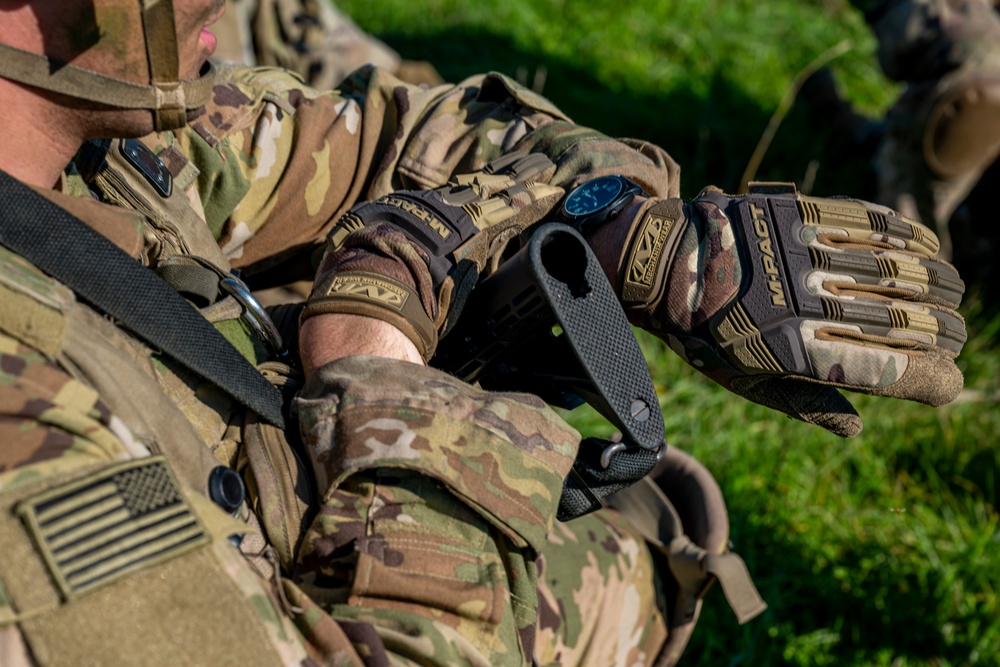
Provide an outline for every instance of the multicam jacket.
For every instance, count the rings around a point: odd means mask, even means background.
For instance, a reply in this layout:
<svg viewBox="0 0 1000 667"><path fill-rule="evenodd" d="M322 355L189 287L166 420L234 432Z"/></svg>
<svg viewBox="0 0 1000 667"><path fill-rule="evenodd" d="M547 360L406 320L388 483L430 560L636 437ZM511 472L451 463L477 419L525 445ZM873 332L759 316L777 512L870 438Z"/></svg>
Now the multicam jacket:
<svg viewBox="0 0 1000 667"><path fill-rule="evenodd" d="M597 518L549 534L563 476L574 458L578 436L534 396L485 393L423 367L374 359L349 358L324 367L313 376L295 403L318 494L289 563L260 540L257 517L244 505L235 519L205 499L208 472L219 465L245 470L244 410L76 299L72 291L0 247L0 573L0 653L4 664L111 664L133 654L144 664L526 664L534 653L567 664L611 626L584 622L572 605L583 589L603 586L607 595L591 596L617 624L652 605L649 569L613 520ZM619 142L573 124L551 104L495 74L429 90L409 87L375 69L359 70L336 92L316 92L278 70L222 70L212 101L185 130L145 138L173 176L171 202L135 196L138 181L124 184L83 159L66 173L60 192L43 192L151 269L187 253L240 270L251 285L278 284L308 276L327 229L356 202L403 188L430 188L514 149L545 152L559 165L553 182L568 187L595 175L620 172L659 196L677 196L677 167L663 151L640 142ZM255 364L267 354L230 304L205 314ZM597 660L648 661L664 638L646 615L626 646L610 644L612 653ZM569 590L536 592L536 555L567 545L582 548L574 575L562 577L558 559L548 556L545 568ZM249 489L255 510L267 510L261 489Z"/></svg>

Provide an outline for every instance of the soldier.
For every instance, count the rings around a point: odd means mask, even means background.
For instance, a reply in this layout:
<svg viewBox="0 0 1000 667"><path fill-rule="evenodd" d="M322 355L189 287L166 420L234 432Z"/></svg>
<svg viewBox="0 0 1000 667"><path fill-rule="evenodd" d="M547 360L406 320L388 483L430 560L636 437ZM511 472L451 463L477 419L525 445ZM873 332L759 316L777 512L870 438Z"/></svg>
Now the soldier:
<svg viewBox="0 0 1000 667"><path fill-rule="evenodd" d="M991 0L857 0L851 3L862 10L878 41L878 60L886 76L907 86L879 125L861 117L838 94L828 70L820 73L803 92L816 113L829 116L832 124L861 146L873 145L873 162L878 179L877 200L935 228L942 241L944 258L955 261L966 276L992 287L993 265L991 260L1000 241L995 228L970 224L963 215L956 222L964 227L956 235L948 230L953 215L1000 153L1000 16Z"/></svg>
<svg viewBox="0 0 1000 667"><path fill-rule="evenodd" d="M861 430L860 418L835 386L941 405L958 394L962 377L953 362L966 335L956 308L963 286L950 267L937 261L934 234L889 210L857 201L804 198L776 186L736 200L710 188L692 202L678 200L678 167L663 150L639 141L618 141L573 124L553 105L496 74L432 89L408 86L375 68L362 69L335 92L311 89L281 70L202 69L217 40L209 29L223 5L213 1L36 0L0 6L0 84L7 130L0 142L4 212L0 222L0 345L0 532L0 651L4 664L459 664L675 664L693 627L704 591L716 576L742 619L763 609L728 546L725 505L707 470L675 450L668 450L653 477L615 501L621 507L553 525L564 479L578 452L579 436L534 396L483 392L426 366L441 331L458 317L470 284L499 261L506 244L543 217L560 216L584 229L632 321L667 339L690 363L740 395L845 436ZM312 295L301 311L277 309L272 323L246 293L312 273L312 255L322 255ZM290 396L275 395L263 376Z"/></svg>

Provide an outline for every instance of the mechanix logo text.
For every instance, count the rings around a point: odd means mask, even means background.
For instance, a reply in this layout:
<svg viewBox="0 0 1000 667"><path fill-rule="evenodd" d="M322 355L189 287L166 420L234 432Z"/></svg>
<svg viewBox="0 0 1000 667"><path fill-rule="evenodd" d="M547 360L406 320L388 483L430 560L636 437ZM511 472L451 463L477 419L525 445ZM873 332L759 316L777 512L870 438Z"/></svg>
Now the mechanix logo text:
<svg viewBox="0 0 1000 667"><path fill-rule="evenodd" d="M412 202L394 197L388 196L381 199L381 202L401 209L426 223L428 227L439 235L441 239L447 239L451 232L449 228L429 211Z"/></svg>
<svg viewBox="0 0 1000 667"><path fill-rule="evenodd" d="M771 301L773 306L787 306L784 288L782 284L777 266L764 210L751 203L749 206L752 216L754 232L758 238L758 248L761 254L761 260L765 273L769 276L768 287L771 293Z"/></svg>
<svg viewBox="0 0 1000 667"><path fill-rule="evenodd" d="M407 299L407 293L398 286L375 277L352 275L336 277L327 292L327 296L336 295L358 297L376 301L397 310L401 310Z"/></svg>
<svg viewBox="0 0 1000 667"><path fill-rule="evenodd" d="M676 220L650 214L645 217L640 230L638 240L629 265L627 275L627 281L633 283L650 287L655 279L655 270L665 243Z"/></svg>

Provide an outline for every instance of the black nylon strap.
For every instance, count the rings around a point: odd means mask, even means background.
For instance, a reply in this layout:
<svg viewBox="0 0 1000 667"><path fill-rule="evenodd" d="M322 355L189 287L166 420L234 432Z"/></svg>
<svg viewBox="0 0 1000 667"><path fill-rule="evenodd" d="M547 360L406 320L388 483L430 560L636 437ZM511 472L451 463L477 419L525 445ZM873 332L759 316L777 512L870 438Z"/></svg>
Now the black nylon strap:
<svg viewBox="0 0 1000 667"><path fill-rule="evenodd" d="M600 453L610 443L594 438L587 438L581 443L578 457L573 466L573 473L565 479L557 514L559 521L567 521L599 509L605 498L633 484L650 473L658 461L659 452L634 446L618 452L612 457L606 469L599 463Z"/></svg>
<svg viewBox="0 0 1000 667"><path fill-rule="evenodd" d="M157 268L156 274L176 291L200 308L214 304L219 294L219 287L220 277L216 272L202 266L182 264L171 264L167 263Z"/></svg>
<svg viewBox="0 0 1000 667"><path fill-rule="evenodd" d="M272 425L283 427L281 395L220 333L165 282L74 216L0 170L0 243L17 253L72 289L82 300L121 323L136 336L164 353L189 370L212 383Z"/></svg>

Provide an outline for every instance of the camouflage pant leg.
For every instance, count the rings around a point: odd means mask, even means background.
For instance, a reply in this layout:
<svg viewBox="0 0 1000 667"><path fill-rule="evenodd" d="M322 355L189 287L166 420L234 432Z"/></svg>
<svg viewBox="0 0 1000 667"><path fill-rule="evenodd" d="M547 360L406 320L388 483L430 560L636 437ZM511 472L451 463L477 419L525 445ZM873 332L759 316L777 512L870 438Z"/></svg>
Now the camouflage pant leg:
<svg viewBox="0 0 1000 667"><path fill-rule="evenodd" d="M603 510L566 523L557 523L549 535L548 545L540 556L538 577L539 611L537 627L536 656L540 665L623 665L652 664L666 638L666 625L656 603L653 562L645 542L625 518L611 510Z"/></svg>

